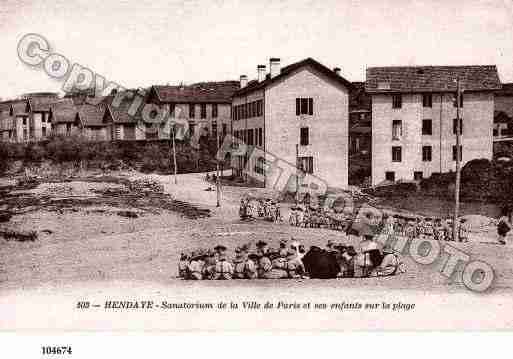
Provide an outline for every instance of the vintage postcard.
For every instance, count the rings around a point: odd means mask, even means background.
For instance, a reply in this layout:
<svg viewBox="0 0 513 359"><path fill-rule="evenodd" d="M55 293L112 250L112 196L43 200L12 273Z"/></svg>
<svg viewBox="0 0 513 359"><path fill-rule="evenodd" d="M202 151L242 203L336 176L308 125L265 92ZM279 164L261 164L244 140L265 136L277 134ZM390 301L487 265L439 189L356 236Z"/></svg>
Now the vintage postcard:
<svg viewBox="0 0 513 359"><path fill-rule="evenodd" d="M513 3L509 0L424 0L298 1L215 0L209 1L7 0L0 7L1 46L0 129L0 331L180 331L271 331L510 330L513 326ZM71 354L71 347L42 347L43 355Z"/></svg>

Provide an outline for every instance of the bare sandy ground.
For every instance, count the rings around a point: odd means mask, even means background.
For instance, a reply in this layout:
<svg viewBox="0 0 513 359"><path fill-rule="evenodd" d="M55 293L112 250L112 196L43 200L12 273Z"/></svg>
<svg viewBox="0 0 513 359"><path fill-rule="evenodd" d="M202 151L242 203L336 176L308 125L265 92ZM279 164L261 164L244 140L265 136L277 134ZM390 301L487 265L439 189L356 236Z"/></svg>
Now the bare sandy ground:
<svg viewBox="0 0 513 359"><path fill-rule="evenodd" d="M325 229L305 229L258 221L242 223L238 218L238 201L244 188L224 187L221 208L215 208L216 194L205 190L208 186L201 174L180 175L176 186L170 176L150 176L163 182L166 191L181 200L189 201L212 210L212 217L194 220L183 217L174 212L164 211L157 215L146 214L138 218L123 218L109 212L97 213L90 210L58 214L40 211L12 218L16 226L29 226L37 230L50 229L52 234L41 235L37 242L0 242L0 329L119 330L216 330L220 329L237 330L273 329L278 330L423 329L503 329L512 327L513 251L510 244L506 246L478 243L454 244L473 258L485 261L494 267L496 279L489 294L472 293L462 285L458 273L453 278L446 278L439 273L447 257L442 257L432 265L421 266L405 255L407 272L394 277L319 281L269 280L212 282L189 282L176 279L179 251L222 243L232 248L242 243L254 243L262 238L276 245L280 239L294 237L309 245L324 245L328 239L352 241L339 232ZM127 300L131 299L175 302L186 301L209 302L255 300L262 303L282 301L307 303L369 302L414 303L416 308L408 311L358 310L353 311L327 310L263 310L247 311L239 310L181 310L122 311L94 308L84 311L75 308L77 302L85 300L102 305L107 300Z"/></svg>

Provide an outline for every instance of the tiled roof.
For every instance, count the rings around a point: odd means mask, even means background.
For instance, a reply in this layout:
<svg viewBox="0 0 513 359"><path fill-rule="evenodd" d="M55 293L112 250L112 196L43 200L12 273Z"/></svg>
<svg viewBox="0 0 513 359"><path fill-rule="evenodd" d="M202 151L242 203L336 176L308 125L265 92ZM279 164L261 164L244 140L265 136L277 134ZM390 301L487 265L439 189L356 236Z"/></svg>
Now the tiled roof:
<svg viewBox="0 0 513 359"><path fill-rule="evenodd" d="M275 82L291 74L296 70L302 67L306 66L310 66L314 68L318 71L332 79L340 83L352 91L353 86L351 82L350 82L327 67L323 65L312 58L308 58L303 60L289 65L281 68L280 74L272 78L268 77L264 80L260 82L254 81L249 82L247 86L237 91L233 96L241 96L256 90L262 89Z"/></svg>
<svg viewBox="0 0 513 359"><path fill-rule="evenodd" d="M12 102L13 110L14 115L18 115L27 114L27 101L25 100L17 100Z"/></svg>
<svg viewBox="0 0 513 359"><path fill-rule="evenodd" d="M72 123L75 121L76 115L78 111L78 107L74 105L72 99L65 98L58 102L51 104L51 109L53 118L52 122L57 123Z"/></svg>
<svg viewBox="0 0 513 359"><path fill-rule="evenodd" d="M495 91L496 95L500 95L513 96L513 83L504 83L502 84L502 88L503 89Z"/></svg>
<svg viewBox="0 0 513 359"><path fill-rule="evenodd" d="M203 82L185 86L153 86L154 91L155 91L160 102L165 103L231 103L232 95L238 90L240 85L238 81L223 81L221 82Z"/></svg>
<svg viewBox="0 0 513 359"><path fill-rule="evenodd" d="M131 103L131 102L124 101L117 107L112 105L108 105L108 110L109 108L114 123L124 124L137 123L141 118L140 113L137 113L132 116L128 113Z"/></svg>
<svg viewBox="0 0 513 359"><path fill-rule="evenodd" d="M78 106L78 111L80 120L84 128L85 127L98 127L107 126L108 124L103 121L106 109L105 104L101 103L97 105L84 104Z"/></svg>
<svg viewBox="0 0 513 359"><path fill-rule="evenodd" d="M476 65L472 66L416 66L394 67L372 67L367 69L366 74L366 81L365 88L367 92L372 93L400 92L404 93L423 92L439 92L456 91L456 84L455 80L459 77L462 90L467 91L480 91L497 90L501 88L501 85L496 66L494 65Z"/></svg>
<svg viewBox="0 0 513 359"><path fill-rule="evenodd" d="M12 102L13 101L3 101L5 102L0 102L0 112L8 112L10 109Z"/></svg>
<svg viewBox="0 0 513 359"><path fill-rule="evenodd" d="M31 110L36 112L41 111L50 111L51 104L59 101L59 98L54 96L38 96L36 97L32 97L28 98Z"/></svg>

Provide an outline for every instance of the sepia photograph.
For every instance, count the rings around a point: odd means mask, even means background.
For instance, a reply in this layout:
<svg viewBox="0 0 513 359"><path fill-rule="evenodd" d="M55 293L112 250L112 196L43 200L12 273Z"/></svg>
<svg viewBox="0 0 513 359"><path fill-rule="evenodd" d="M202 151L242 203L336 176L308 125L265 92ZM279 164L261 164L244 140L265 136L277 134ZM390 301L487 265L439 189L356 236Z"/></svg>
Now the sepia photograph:
<svg viewBox="0 0 513 359"><path fill-rule="evenodd" d="M182 0L2 0L0 7L0 66L0 332L219 332L488 331L513 329L513 2L509 0L362 0L358 1ZM73 356L72 346L54 340L39 348L39 356Z"/></svg>

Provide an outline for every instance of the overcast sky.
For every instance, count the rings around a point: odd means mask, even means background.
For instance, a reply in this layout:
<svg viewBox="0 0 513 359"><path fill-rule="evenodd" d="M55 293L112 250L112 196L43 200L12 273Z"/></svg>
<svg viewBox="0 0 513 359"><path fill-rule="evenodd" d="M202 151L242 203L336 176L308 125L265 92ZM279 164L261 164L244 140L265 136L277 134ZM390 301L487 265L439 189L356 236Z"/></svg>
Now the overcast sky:
<svg viewBox="0 0 513 359"><path fill-rule="evenodd" d="M20 62L16 54L17 43L25 33L39 33L49 40L53 50L127 87L147 86L154 84L236 79L243 73L254 79L257 64L268 64L269 57L280 57L284 65L310 56L330 67L340 66L343 76L352 81L365 81L365 67L396 65L438 65L497 64L502 82L513 82L513 0L478 1L474 0L363 0L359 1L337 0L302 1L230 0L197 1L149 0L56 0L50 1L0 0L0 24L1 66L0 97L5 99L29 91L59 91L61 83L51 80L40 70L33 70Z"/></svg>

